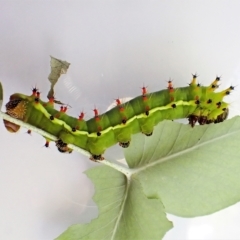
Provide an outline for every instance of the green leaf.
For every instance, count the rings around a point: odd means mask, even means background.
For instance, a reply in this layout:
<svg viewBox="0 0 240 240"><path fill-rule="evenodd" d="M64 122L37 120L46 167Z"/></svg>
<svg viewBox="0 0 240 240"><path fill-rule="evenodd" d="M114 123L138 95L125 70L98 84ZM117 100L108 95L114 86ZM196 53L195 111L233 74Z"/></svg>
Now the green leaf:
<svg viewBox="0 0 240 240"><path fill-rule="evenodd" d="M50 63L51 67L51 71L48 77L49 81L54 85L56 84L61 74L66 74L67 71L69 67L70 63L66 62L68 61L63 61L59 59L55 58L51 56L50 55L51 59Z"/></svg>
<svg viewBox="0 0 240 240"><path fill-rule="evenodd" d="M143 188L144 193L150 198L158 196L160 197L165 207L167 212L180 216L187 217L191 217L213 213L234 204L240 200L240 153L239 149L240 139L240 117L236 117L220 124L213 124L191 128L189 125L185 125L168 121L164 121L155 128L153 136L150 139L140 135L134 135L130 148L125 151L126 159L130 167L134 169L136 177L140 182Z"/></svg>
<svg viewBox="0 0 240 240"><path fill-rule="evenodd" d="M97 204L99 208L99 217L86 224L79 224L71 226L70 228L57 238L57 240L68 240L91 239L134 240L139 239L161 239L167 231L172 227L172 223L166 219L166 217L162 203L158 198L149 199L143 194L141 185L138 180L133 175L131 181L127 179L125 175L107 166L102 166L91 169L86 172L88 176L93 182L95 186L95 191L94 200Z"/></svg>
<svg viewBox="0 0 240 240"><path fill-rule="evenodd" d="M57 82L62 74L66 74L67 71L70 65L71 64L66 61L63 61L59 59L53 58L55 57L50 56L51 58L50 64L51 66L51 71L48 77L49 81L50 81L51 85L50 89L48 93L48 98L54 97L54 87ZM59 104L63 104L61 102L56 100L55 102Z"/></svg>
<svg viewBox="0 0 240 240"><path fill-rule="evenodd" d="M0 109L1 109L3 101L3 88L1 82L0 83Z"/></svg>

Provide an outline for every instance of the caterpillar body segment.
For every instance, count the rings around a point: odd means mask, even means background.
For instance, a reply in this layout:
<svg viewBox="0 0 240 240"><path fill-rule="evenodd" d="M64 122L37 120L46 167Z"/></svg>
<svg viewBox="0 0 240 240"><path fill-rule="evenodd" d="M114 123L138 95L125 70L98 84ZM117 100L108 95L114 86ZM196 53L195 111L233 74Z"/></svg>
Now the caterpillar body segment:
<svg viewBox="0 0 240 240"><path fill-rule="evenodd" d="M50 99L47 103L40 99L40 93L34 90L30 96L18 93L11 95L10 100L6 105L6 113L13 117L21 120L37 127L55 136L59 139L55 144L60 152L69 152L73 151L66 144L73 144L90 152L92 156L91 160L102 160L104 151L111 146L117 143L123 147L128 147L131 141L131 135L141 132L147 136L151 136L155 125L166 119L173 120L187 117L192 128L198 121L200 125L211 123L216 123L224 121L228 115L228 104L222 100L227 95L234 89L232 86L225 90L220 92L215 92L218 86L219 78L217 77L210 86L200 86L196 81L196 76L194 75L189 87L175 88L170 80L167 89L148 94L146 86L141 89L143 94L123 104L119 99L116 100L117 104L115 107L103 114L99 114L97 109L94 109L94 117L86 121L82 112L78 118L67 115L67 107L62 106L60 110L54 109L54 100ZM19 130L19 126L4 120L4 123L9 132L15 132Z"/></svg>

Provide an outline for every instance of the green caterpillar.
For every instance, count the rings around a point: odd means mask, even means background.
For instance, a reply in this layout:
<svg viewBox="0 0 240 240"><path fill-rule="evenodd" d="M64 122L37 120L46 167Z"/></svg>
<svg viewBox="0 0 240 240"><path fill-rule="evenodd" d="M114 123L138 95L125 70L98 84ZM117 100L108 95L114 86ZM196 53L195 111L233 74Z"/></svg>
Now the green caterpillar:
<svg viewBox="0 0 240 240"><path fill-rule="evenodd" d="M54 110L54 99L50 98L48 102L45 102L40 99L40 94L35 87L30 96L18 93L11 95L10 100L6 105L6 113L13 117L35 126L57 137L56 146L60 152L70 152L72 151L67 144L73 144L90 152L92 161L102 160L104 151L111 146L117 143L121 146L125 148L129 146L131 139L131 135L141 132L147 136L151 136L155 125L166 119L175 120L173 119L188 118L190 124L193 128L197 121L201 125L205 124L222 122L228 117L228 103L223 102L223 98L235 88L232 86L220 92L215 92L221 78L217 77L210 86L200 86L196 80L197 76L194 74L192 80L188 87L178 88L174 89L171 81L169 81L167 89L151 93L147 93L147 88L143 86L141 95L125 103L121 103L119 99L116 100L117 106L103 114L99 115L97 109L94 109L95 116L87 121L84 120L84 113L81 113L79 117L75 118L66 114L67 107L61 107L60 111ZM15 132L19 130L20 126L4 120L5 127L11 132ZM49 142L48 140L44 146L48 146Z"/></svg>

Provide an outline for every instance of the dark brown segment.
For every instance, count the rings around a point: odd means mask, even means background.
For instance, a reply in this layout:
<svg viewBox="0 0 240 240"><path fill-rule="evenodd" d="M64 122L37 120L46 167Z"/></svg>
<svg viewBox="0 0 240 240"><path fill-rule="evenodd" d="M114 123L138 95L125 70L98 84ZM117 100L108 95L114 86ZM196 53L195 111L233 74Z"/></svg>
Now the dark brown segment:
<svg viewBox="0 0 240 240"><path fill-rule="evenodd" d="M194 127L198 120L198 116L193 115L189 115L188 117L189 123L192 127Z"/></svg>
<svg viewBox="0 0 240 240"><path fill-rule="evenodd" d="M24 117L27 109L27 102L21 99L12 99L14 100L10 100L5 106L6 106L6 114L7 114L12 117L18 119L23 120Z"/></svg>
<svg viewBox="0 0 240 240"><path fill-rule="evenodd" d="M122 143L124 142L119 142L119 145L124 148L128 148L130 144L130 141L126 142Z"/></svg>
<svg viewBox="0 0 240 240"><path fill-rule="evenodd" d="M7 110L10 110L15 109L22 100L20 99L17 99L9 101L6 105L5 104L7 112L9 111Z"/></svg>
<svg viewBox="0 0 240 240"><path fill-rule="evenodd" d="M219 123L225 121L227 118L229 113L229 109L228 108L224 108L223 111L224 111L221 115L220 114L214 122L215 123Z"/></svg>
<svg viewBox="0 0 240 240"><path fill-rule="evenodd" d="M198 119L198 123L201 125L205 125L207 122L207 117L205 116L200 116Z"/></svg>
<svg viewBox="0 0 240 240"><path fill-rule="evenodd" d="M39 98L37 97L34 99L35 103L39 103Z"/></svg>

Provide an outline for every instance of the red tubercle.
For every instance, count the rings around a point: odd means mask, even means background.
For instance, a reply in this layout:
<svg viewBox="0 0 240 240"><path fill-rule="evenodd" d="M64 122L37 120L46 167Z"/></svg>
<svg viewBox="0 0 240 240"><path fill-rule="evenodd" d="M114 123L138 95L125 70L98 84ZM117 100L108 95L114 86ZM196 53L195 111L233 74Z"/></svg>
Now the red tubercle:
<svg viewBox="0 0 240 240"><path fill-rule="evenodd" d="M102 127L100 126L98 126L98 130L99 132L102 131Z"/></svg>
<svg viewBox="0 0 240 240"><path fill-rule="evenodd" d="M65 113L68 109L68 107L66 106L61 106L60 108L60 112L61 112Z"/></svg>
<svg viewBox="0 0 240 240"><path fill-rule="evenodd" d="M119 99L115 99L117 106L119 107L119 111L122 112L124 111L124 106L123 108L122 103L120 99L118 98Z"/></svg>
<svg viewBox="0 0 240 240"><path fill-rule="evenodd" d="M121 105L122 104L120 99L115 99L117 105Z"/></svg>
<svg viewBox="0 0 240 240"><path fill-rule="evenodd" d="M174 97L172 95L170 98L170 102L173 102L174 101Z"/></svg>
<svg viewBox="0 0 240 240"><path fill-rule="evenodd" d="M98 111L95 107L93 110L94 111L94 115L95 117L99 115Z"/></svg>
<svg viewBox="0 0 240 240"><path fill-rule="evenodd" d="M83 113L85 112L81 112L78 118L78 120L81 120L79 121L83 120L85 114Z"/></svg>
<svg viewBox="0 0 240 240"><path fill-rule="evenodd" d="M150 109L149 105L148 107L147 105L145 108L146 111L149 111Z"/></svg>
<svg viewBox="0 0 240 240"><path fill-rule="evenodd" d="M170 81L169 79L167 88L171 94L172 93L174 92L174 88L171 80Z"/></svg>
<svg viewBox="0 0 240 240"><path fill-rule="evenodd" d="M147 87L144 86L140 89L142 89L142 94L144 97L147 93Z"/></svg>
<svg viewBox="0 0 240 240"><path fill-rule="evenodd" d="M168 83L168 89L174 88L173 87L172 80L169 80Z"/></svg>
<svg viewBox="0 0 240 240"><path fill-rule="evenodd" d="M97 109L95 109L97 108L93 109L94 113L94 116L96 121L100 121L100 119L99 114Z"/></svg>
<svg viewBox="0 0 240 240"><path fill-rule="evenodd" d="M47 148L49 147L49 143L50 143L47 139L46 142L44 146Z"/></svg>
<svg viewBox="0 0 240 240"><path fill-rule="evenodd" d="M32 89L32 96L37 96L38 89L35 87L33 88Z"/></svg>

